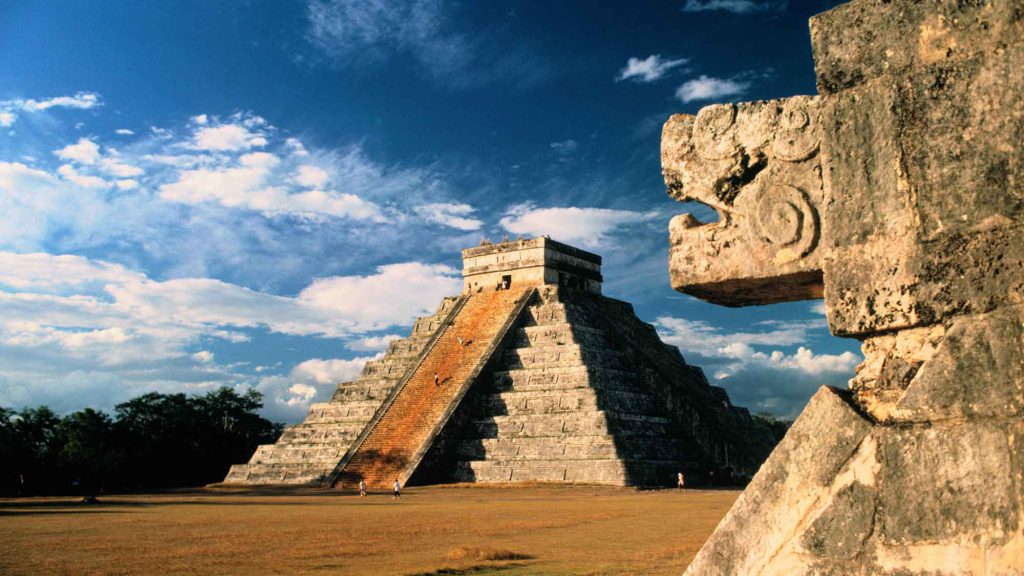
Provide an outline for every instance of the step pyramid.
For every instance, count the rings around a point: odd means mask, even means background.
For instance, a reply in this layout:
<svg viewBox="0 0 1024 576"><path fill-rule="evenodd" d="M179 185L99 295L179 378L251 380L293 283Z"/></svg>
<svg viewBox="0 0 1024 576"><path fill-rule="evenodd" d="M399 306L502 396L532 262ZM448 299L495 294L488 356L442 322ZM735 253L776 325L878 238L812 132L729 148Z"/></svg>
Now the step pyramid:
<svg viewBox="0 0 1024 576"><path fill-rule="evenodd" d="M320 484L350 489L363 479L370 487L389 487L396 478L402 483L549 481L648 486L673 484L679 471L693 478L711 470L754 471L767 456L776 440L742 408L733 406L724 390L710 385L699 368L688 365L675 347L663 344L652 326L638 319L630 304L601 295L600 257L544 237L482 246L463 251L465 287L462 296L446 299L433 316L418 319L410 338L394 342L381 360L369 363L358 381L340 384L330 402L313 405L305 423L287 428L275 445L259 447L248 464L232 466L225 483Z"/></svg>

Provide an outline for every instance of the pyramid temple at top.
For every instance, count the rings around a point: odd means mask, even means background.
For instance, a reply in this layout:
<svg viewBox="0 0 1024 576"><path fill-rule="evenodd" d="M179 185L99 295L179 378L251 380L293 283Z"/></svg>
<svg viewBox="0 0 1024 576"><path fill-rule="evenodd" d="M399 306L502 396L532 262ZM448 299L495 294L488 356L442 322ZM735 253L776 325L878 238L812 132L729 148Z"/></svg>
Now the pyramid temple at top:
<svg viewBox="0 0 1024 576"><path fill-rule="evenodd" d="M485 245L463 250L464 291L458 296L444 298L433 315L416 319L410 337L392 342L381 359L368 361L359 379L339 384L330 401L312 405L304 423L287 427L275 444L259 446L247 464L233 465L224 482L239 484L307 484L350 488L364 479L370 487L387 487L397 478L401 483L550 481L645 486L674 484L679 471L696 480L713 472L752 473L768 455L776 439L743 408L733 406L723 389L710 385L699 368L688 365L675 347L663 344L652 326L638 319L630 304L601 295L601 257L544 237Z"/></svg>

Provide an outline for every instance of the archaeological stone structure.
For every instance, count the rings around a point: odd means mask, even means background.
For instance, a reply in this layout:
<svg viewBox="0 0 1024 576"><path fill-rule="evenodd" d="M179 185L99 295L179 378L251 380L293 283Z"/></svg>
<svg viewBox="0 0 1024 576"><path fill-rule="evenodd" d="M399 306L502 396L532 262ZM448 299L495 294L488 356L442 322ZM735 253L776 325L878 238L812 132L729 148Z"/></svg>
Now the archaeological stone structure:
<svg viewBox="0 0 1024 576"><path fill-rule="evenodd" d="M749 474L757 469L779 438L742 408L733 406L723 389L709 385L701 370L686 363L676 348L663 344L652 326L639 320L629 304L601 295L601 257L545 237L484 245L463 251L464 293L444 300L433 315L416 320L410 337L392 342L381 359L368 362L358 380L339 384L330 402L313 404L304 423L286 428L276 444L260 446L247 464L233 466L224 482L238 484L299 484L354 488L361 480L376 488L388 487L397 478L401 483L547 481L649 486L673 484L680 470L695 482L711 472Z"/></svg>
<svg viewBox="0 0 1024 576"><path fill-rule="evenodd" d="M673 288L728 307L824 297L831 332L863 341L864 360L847 390L821 388L687 569L688 575L1024 575L1024 118L1024 5L1019 0L957 1L856 0L812 18L810 27L819 95L715 106L668 119L662 135L662 166L669 194L678 200L701 202L718 212L718 221L705 223L690 215L677 216L670 224L670 266Z"/></svg>

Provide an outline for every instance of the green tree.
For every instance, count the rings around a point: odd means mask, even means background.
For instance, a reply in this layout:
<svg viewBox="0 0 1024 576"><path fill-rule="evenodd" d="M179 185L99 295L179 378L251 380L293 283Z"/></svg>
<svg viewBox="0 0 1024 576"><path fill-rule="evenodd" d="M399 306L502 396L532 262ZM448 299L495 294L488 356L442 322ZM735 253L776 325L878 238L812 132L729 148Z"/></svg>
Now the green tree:
<svg viewBox="0 0 1024 576"><path fill-rule="evenodd" d="M90 408L66 415L61 422L62 433L65 440L62 453L63 462L67 472L83 493L93 495L102 492L107 479L117 468L120 451L114 442L113 423L108 415Z"/></svg>

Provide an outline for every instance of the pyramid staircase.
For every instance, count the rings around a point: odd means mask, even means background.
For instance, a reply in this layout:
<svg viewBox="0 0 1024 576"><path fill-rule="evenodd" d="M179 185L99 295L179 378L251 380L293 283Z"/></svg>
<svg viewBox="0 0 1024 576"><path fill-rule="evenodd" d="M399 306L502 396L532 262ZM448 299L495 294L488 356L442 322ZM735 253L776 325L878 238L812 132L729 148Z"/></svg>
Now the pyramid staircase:
<svg viewBox="0 0 1024 576"><path fill-rule="evenodd" d="M439 474L421 477L423 482L502 482L543 481L635 485L663 485L673 482L677 471L700 469L709 465L704 450L672 420L663 400L649 384L649 375L628 354L628 346L616 339L602 320L604 298L555 287L543 287L526 310L504 353L495 363L488 379L480 383L477 393L454 420L464 420L460 429L450 429L427 458ZM659 353L672 353L658 341Z"/></svg>
<svg viewBox="0 0 1024 576"><path fill-rule="evenodd" d="M392 392L325 482L338 487L353 487L362 480L372 488L389 487L396 479L404 485L412 474L471 386L493 357L535 291L533 287L481 292L462 298L447 323L442 326L420 358L419 362Z"/></svg>
<svg viewBox="0 0 1024 576"><path fill-rule="evenodd" d="M409 337L392 341L383 357L366 363L360 377L354 381L338 384L331 401L311 405L305 421L299 425L288 426L275 444L259 446L249 462L232 466L224 482L231 484L295 484L318 485L332 473L349 448L373 417L377 410L416 362L435 336L457 310L461 297L450 297L444 299L433 315L417 318Z"/></svg>

